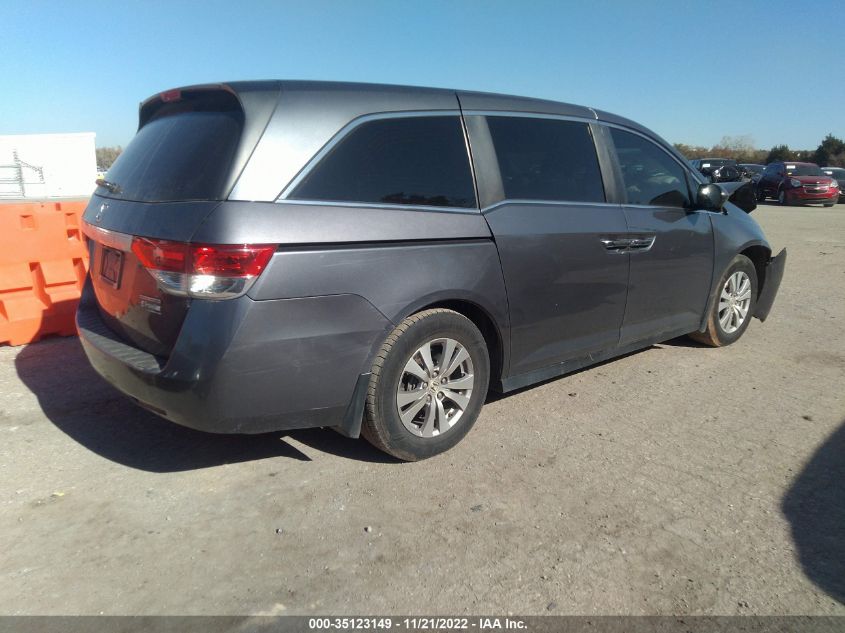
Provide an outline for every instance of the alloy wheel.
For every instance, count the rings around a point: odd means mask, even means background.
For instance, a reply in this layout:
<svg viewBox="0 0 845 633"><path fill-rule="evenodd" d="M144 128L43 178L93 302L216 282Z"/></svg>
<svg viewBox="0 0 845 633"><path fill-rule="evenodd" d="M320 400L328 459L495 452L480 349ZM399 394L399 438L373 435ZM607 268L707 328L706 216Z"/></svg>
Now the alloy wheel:
<svg viewBox="0 0 845 633"><path fill-rule="evenodd" d="M752 286L748 274L742 271L736 271L728 277L720 295L718 310L718 318L721 329L728 334L733 333L739 329L746 320L750 306Z"/></svg>
<svg viewBox="0 0 845 633"><path fill-rule="evenodd" d="M396 403L399 416L406 429L415 435L426 438L439 436L451 429L458 423L469 405L475 381L471 357L463 345L452 338L437 338L425 343L414 352L405 364L397 386Z"/></svg>

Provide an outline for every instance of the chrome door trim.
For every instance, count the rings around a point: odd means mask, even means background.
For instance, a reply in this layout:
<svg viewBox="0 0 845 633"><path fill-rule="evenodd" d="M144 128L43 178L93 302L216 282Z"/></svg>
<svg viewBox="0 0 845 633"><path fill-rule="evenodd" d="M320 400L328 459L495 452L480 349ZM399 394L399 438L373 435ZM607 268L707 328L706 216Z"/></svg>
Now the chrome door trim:
<svg viewBox="0 0 845 633"><path fill-rule="evenodd" d="M589 124L596 123L597 119L588 117L581 117L573 115L562 115L556 114L506 110L468 110L464 109L462 112L464 116L505 117L512 117L542 119L547 119L571 121Z"/></svg>
<svg viewBox="0 0 845 633"><path fill-rule="evenodd" d="M618 203L608 202L584 202L568 200L548 200L526 199L511 199L507 198L490 205L481 209L481 213L486 213L506 204L539 205L570 206L575 206L608 207L619 208L623 206Z"/></svg>
<svg viewBox="0 0 845 633"><path fill-rule="evenodd" d="M480 210L476 207L448 207L413 204L379 203L337 201L329 200L321 200L277 199L274 204L324 206L398 210L412 211L410 210L450 213L478 214Z"/></svg>

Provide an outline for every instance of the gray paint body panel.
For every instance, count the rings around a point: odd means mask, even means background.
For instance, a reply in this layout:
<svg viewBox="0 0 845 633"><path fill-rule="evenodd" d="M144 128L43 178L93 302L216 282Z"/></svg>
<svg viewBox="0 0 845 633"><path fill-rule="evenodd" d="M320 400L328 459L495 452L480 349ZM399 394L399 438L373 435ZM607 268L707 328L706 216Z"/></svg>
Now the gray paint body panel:
<svg viewBox="0 0 845 633"><path fill-rule="evenodd" d="M378 245L363 247L282 249L274 255L266 272L248 294L256 300L278 299L323 294L351 293L362 296L389 321L396 324L423 307L447 301L461 300L476 305L487 313L497 327L501 341L510 341L508 302L496 245L488 240L429 243L406 243L399 245ZM509 347L505 345L503 351L503 365L507 368Z"/></svg>
<svg viewBox="0 0 845 633"><path fill-rule="evenodd" d="M763 246L771 252L771 247L765 237L761 228L751 216L729 202L726 206L726 213L721 214L711 214L711 221L713 226L715 245L714 251L715 255L714 268L720 275L735 255L751 246Z"/></svg>
<svg viewBox="0 0 845 633"><path fill-rule="evenodd" d="M599 240L626 234L624 213L618 205L592 205L540 203L505 203L486 212L485 216L493 231L498 246L510 304L512 345L511 375L529 372L567 357L587 353L617 345L625 308L629 260L629 254L609 252Z"/></svg>
<svg viewBox="0 0 845 633"><path fill-rule="evenodd" d="M478 211L471 210L449 211L430 211L407 207L354 206L340 203L300 204L292 202L270 203L225 202L218 207L196 230L192 238L195 242L306 244L320 244L391 241L490 238L490 231Z"/></svg>
<svg viewBox="0 0 845 633"><path fill-rule="evenodd" d="M709 212L690 212L684 209L665 207L641 207L625 206L625 210L630 236L656 236L653 246L648 251L632 252L628 285L628 298L620 340L622 346L662 334L680 331L691 332L697 330L707 303L713 275L713 236Z"/></svg>

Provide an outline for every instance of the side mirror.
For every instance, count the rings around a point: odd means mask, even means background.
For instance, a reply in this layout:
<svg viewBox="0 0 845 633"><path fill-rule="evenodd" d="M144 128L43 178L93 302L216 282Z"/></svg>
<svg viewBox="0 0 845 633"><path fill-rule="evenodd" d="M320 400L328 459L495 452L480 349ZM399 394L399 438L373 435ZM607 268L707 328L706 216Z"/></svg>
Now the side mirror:
<svg viewBox="0 0 845 633"><path fill-rule="evenodd" d="M747 180L740 182L726 183L720 186L729 196L729 201L747 213L752 212L757 207L756 194L752 181Z"/></svg>
<svg viewBox="0 0 845 633"><path fill-rule="evenodd" d="M698 207L711 211L721 211L730 196L718 184L701 184L697 191L696 202Z"/></svg>

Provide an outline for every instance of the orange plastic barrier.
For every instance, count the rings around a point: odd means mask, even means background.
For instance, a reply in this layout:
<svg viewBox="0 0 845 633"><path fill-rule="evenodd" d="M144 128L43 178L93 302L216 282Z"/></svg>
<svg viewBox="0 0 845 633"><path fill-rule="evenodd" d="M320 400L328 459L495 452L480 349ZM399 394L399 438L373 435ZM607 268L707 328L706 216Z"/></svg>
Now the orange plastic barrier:
<svg viewBox="0 0 845 633"><path fill-rule="evenodd" d="M19 345L35 341L48 334L76 335L74 316L87 270L87 255L81 231L81 217L88 200L73 201L25 202L0 203L0 344Z"/></svg>

